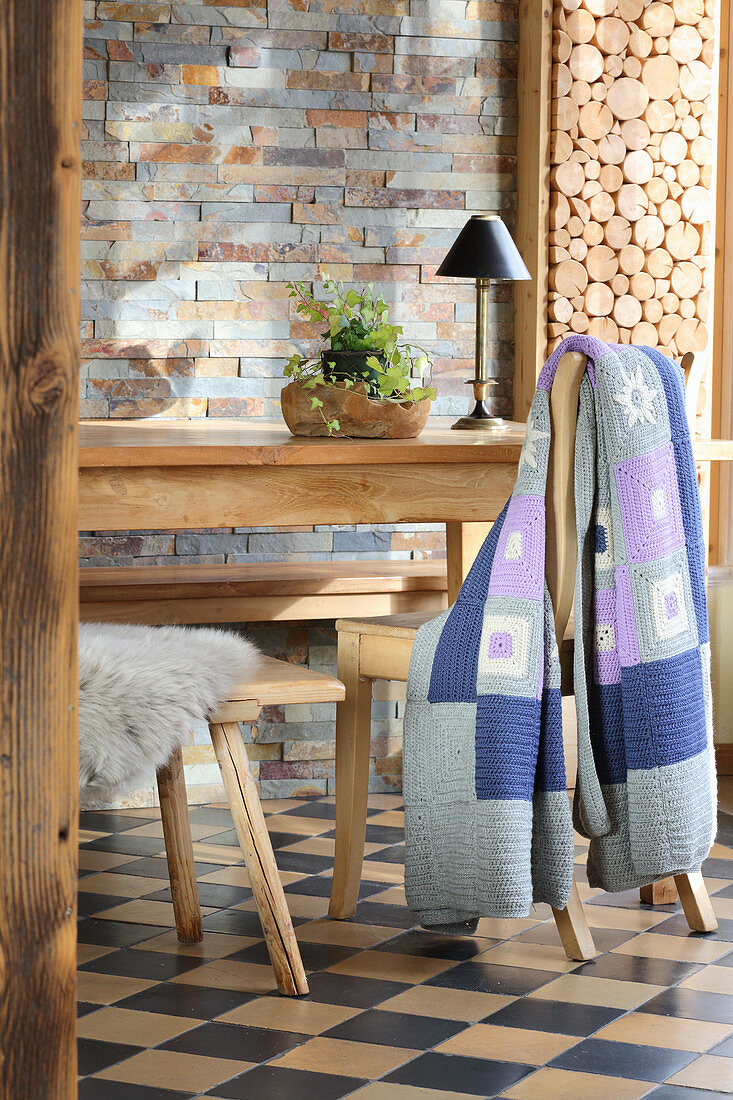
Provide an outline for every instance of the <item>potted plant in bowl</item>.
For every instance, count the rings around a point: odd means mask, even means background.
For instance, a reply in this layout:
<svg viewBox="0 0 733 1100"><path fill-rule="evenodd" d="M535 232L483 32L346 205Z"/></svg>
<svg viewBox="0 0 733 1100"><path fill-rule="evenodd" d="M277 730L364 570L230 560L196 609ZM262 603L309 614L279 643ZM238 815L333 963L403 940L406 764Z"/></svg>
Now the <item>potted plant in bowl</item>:
<svg viewBox="0 0 733 1100"><path fill-rule="evenodd" d="M345 289L341 282L326 280L323 285L325 300L320 302L302 283L288 283L288 289L298 314L313 324L327 326L321 334L328 344L316 359L294 354L288 361L284 374L292 381L282 390L281 403L284 418L292 434L384 438L409 438L419 434L426 422L436 392L432 384L432 363L425 350L417 345L401 341L402 326L389 323L387 305L381 295L374 296L373 284L363 285L360 290Z"/></svg>

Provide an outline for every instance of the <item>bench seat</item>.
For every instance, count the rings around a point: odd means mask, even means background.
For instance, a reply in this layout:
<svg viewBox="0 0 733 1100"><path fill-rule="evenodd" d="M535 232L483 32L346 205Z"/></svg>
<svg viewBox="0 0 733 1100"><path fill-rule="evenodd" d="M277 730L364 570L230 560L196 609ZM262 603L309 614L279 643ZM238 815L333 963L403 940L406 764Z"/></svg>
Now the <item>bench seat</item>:
<svg viewBox="0 0 733 1100"><path fill-rule="evenodd" d="M405 561L289 562L171 566L91 567L80 569L80 621L139 623L152 625L327 620L342 617L367 617L410 612L438 612L447 606L446 561L412 560Z"/></svg>

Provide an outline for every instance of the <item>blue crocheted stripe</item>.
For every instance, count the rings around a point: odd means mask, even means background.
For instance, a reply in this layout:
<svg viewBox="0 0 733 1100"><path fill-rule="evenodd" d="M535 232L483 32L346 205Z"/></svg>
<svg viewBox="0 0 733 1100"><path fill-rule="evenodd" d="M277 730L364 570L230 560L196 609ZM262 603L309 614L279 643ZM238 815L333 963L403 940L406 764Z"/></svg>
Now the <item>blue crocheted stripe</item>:
<svg viewBox="0 0 733 1100"><path fill-rule="evenodd" d="M709 632L704 577L705 551L697 473L685 407L685 392L682 372L676 363L668 359L656 349L641 347L641 351L649 357L658 369L667 402L689 566L693 600L696 615L699 640L702 645L709 640Z"/></svg>
<svg viewBox="0 0 733 1100"><path fill-rule="evenodd" d="M562 731L562 704L560 688L545 689L542 694L541 713L541 728L537 768L535 779L535 792L548 791L565 791L567 786Z"/></svg>
<svg viewBox="0 0 733 1100"><path fill-rule="evenodd" d="M588 696L591 741L596 769L600 783L605 785L626 783L626 758L624 742L622 689L620 683L594 685Z"/></svg>
<svg viewBox="0 0 733 1100"><path fill-rule="evenodd" d="M475 701L477 696L477 669L486 599L492 564L509 501L494 524L462 586L458 597L444 625L434 653L428 697L429 702Z"/></svg>
<svg viewBox="0 0 733 1100"><path fill-rule="evenodd" d="M480 800L499 799L519 799L531 801L535 786L535 777L540 736L541 704L537 699L492 694L478 697L475 740L476 758L475 783L476 798Z"/></svg>
<svg viewBox="0 0 733 1100"><path fill-rule="evenodd" d="M706 713L700 652L697 648L665 659L622 669L622 694L626 765L629 770L646 769L677 763L690 758L705 750L707 746Z"/></svg>

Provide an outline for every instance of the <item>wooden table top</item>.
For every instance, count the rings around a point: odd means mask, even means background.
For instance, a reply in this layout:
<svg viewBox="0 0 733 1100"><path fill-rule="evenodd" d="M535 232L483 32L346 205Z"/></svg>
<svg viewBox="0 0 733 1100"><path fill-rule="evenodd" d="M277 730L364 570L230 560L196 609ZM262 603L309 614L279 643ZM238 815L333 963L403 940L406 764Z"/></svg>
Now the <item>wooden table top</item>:
<svg viewBox="0 0 733 1100"><path fill-rule="evenodd" d="M81 421L79 432L79 467L240 465L247 466L377 465L402 463L451 464L478 463L517 463L525 432L525 424L510 423L505 431L488 433L450 430L451 418L434 418L418 438L394 440L339 439L294 437L280 420L235 420L202 418L195 420L167 419L99 420ZM698 460L733 460L733 441L696 439L695 455Z"/></svg>

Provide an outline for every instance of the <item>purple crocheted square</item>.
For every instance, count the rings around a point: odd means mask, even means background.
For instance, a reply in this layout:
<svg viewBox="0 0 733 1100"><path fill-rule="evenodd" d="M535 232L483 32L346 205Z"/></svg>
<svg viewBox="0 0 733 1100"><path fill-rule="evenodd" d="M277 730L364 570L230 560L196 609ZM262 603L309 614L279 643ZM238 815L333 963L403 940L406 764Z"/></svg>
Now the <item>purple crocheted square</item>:
<svg viewBox="0 0 733 1100"><path fill-rule="evenodd" d="M503 524L492 566L488 590L489 595L508 596L542 600L544 591L545 502L543 497L528 495L515 497L511 500Z"/></svg>
<svg viewBox="0 0 733 1100"><path fill-rule="evenodd" d="M488 656L491 658L501 658L508 659L512 657L514 650L514 645L511 633L503 631L496 631L491 634L488 647Z"/></svg>
<svg viewBox="0 0 733 1100"><path fill-rule="evenodd" d="M609 684L620 683L621 673L617 634L617 598L615 589L599 589L594 592L594 676L596 684Z"/></svg>
<svg viewBox="0 0 733 1100"><path fill-rule="evenodd" d="M619 566L616 570L616 588L617 644L621 667L629 667L639 664L641 659L630 575L628 566Z"/></svg>
<svg viewBox="0 0 733 1100"><path fill-rule="evenodd" d="M633 457L616 465L615 470L628 562L646 562L659 559L684 545L684 530L672 443L667 443L647 454Z"/></svg>

